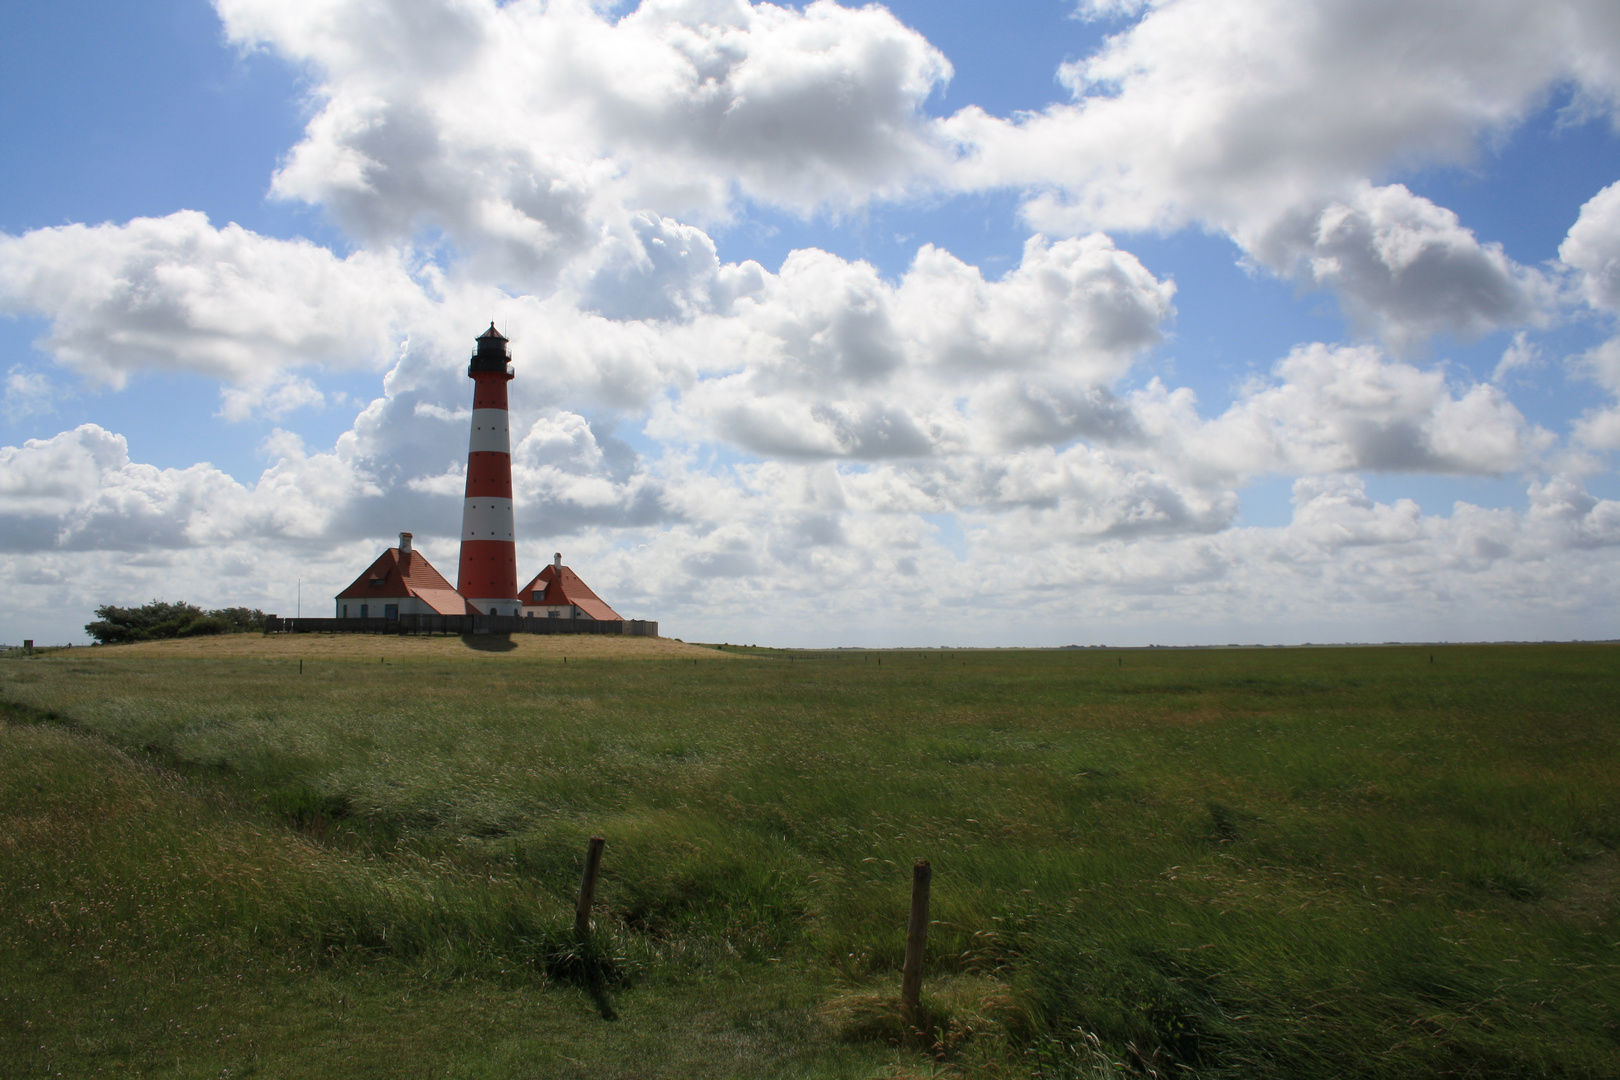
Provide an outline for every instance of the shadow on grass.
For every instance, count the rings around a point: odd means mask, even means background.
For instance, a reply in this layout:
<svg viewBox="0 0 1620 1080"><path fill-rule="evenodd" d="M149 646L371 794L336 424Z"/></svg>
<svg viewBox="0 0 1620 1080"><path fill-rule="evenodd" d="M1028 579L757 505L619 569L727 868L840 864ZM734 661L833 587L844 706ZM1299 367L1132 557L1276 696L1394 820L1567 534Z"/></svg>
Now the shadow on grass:
<svg viewBox="0 0 1620 1080"><path fill-rule="evenodd" d="M622 957L614 957L595 934L583 940L559 935L545 943L543 955L538 964L550 979L579 986L590 997L604 1020L611 1021L619 1019L609 994L610 988L628 986L630 982L630 969Z"/></svg>
<svg viewBox="0 0 1620 1080"><path fill-rule="evenodd" d="M959 976L935 983L932 992L924 993L915 1012L906 1008L898 996L890 992L855 989L836 995L822 1007L822 1015L847 1043L880 1043L924 1053L940 1064L983 1055L983 1047L991 1047L990 1058L995 1058L1013 1042L1030 1043L1040 1024L1015 998L1005 984L977 976ZM969 1052L977 1045L982 1048L977 1054Z"/></svg>
<svg viewBox="0 0 1620 1080"><path fill-rule="evenodd" d="M514 650L516 646L509 634L488 633L490 634L463 634L460 639L467 648L479 651L494 652L508 652Z"/></svg>

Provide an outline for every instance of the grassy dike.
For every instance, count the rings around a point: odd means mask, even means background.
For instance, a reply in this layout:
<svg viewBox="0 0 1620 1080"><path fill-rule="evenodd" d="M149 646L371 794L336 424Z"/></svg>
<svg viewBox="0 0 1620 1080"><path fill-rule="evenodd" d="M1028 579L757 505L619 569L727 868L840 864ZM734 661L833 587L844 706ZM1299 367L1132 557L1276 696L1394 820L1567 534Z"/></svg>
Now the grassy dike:
<svg viewBox="0 0 1620 1080"><path fill-rule="evenodd" d="M168 1076L762 1077L1203 1075L1213 1077L1620 1076L1620 650L1607 646L1151 651L794 653L604 639L498 640L238 637L54 653L0 664L0 1076L142 1074ZM935 867L924 1033L906 1034L894 1011L911 861L922 856ZM595 940L573 943L571 899L587 837L607 837Z"/></svg>

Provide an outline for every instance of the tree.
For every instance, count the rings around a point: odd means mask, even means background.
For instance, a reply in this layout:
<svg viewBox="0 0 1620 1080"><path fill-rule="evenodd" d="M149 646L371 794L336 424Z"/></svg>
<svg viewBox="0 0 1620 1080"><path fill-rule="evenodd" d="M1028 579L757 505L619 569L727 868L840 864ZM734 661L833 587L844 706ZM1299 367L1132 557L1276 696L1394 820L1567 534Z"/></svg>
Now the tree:
<svg viewBox="0 0 1620 1080"><path fill-rule="evenodd" d="M265 629L266 616L262 610L243 607L228 607L207 612L210 618L222 621L225 625L223 632L229 633L248 632L261 632Z"/></svg>
<svg viewBox="0 0 1620 1080"><path fill-rule="evenodd" d="M155 599L139 607L128 608L106 605L95 609L98 620L85 625L86 632L100 643L107 644L261 630L266 622L261 610L236 607L206 611L184 602L170 603Z"/></svg>

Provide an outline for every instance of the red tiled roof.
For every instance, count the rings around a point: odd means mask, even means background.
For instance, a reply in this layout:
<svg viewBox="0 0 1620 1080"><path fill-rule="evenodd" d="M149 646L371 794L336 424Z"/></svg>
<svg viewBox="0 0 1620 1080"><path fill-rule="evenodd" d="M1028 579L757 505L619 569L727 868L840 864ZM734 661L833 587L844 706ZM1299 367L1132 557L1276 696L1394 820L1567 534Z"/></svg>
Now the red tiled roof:
<svg viewBox="0 0 1620 1080"><path fill-rule="evenodd" d="M394 599L412 597L420 598L435 612L446 615L478 614L419 551L414 550L402 558L399 548L393 547L388 549L355 582L337 595L337 599Z"/></svg>
<svg viewBox="0 0 1620 1080"><path fill-rule="evenodd" d="M573 605L594 619L619 621L623 618L601 599L568 566L563 566L559 576L555 565L548 565L518 593L525 604L533 604L532 593L542 591L544 595L536 606Z"/></svg>

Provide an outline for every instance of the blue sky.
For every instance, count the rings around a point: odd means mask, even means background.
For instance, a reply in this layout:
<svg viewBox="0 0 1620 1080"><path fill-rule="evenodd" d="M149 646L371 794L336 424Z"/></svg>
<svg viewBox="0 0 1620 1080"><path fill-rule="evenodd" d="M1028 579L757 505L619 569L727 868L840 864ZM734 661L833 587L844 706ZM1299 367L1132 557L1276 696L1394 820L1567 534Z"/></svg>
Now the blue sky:
<svg viewBox="0 0 1620 1080"><path fill-rule="evenodd" d="M1005 5L919 0L866 9L675 0L597 7L581 2L225 0L209 3L11 5L0 17L0 370L0 552L12 583L0 639L78 640L94 606L161 597L282 610L338 591L402 528L444 569L454 566L471 339L492 316L512 333L520 555L537 566L556 548L621 610L687 638L801 644L1022 644L1614 637L1620 446L1620 136L1620 25L1602 3L1403 3L1374 21L1350 0L1037 0Z"/></svg>

